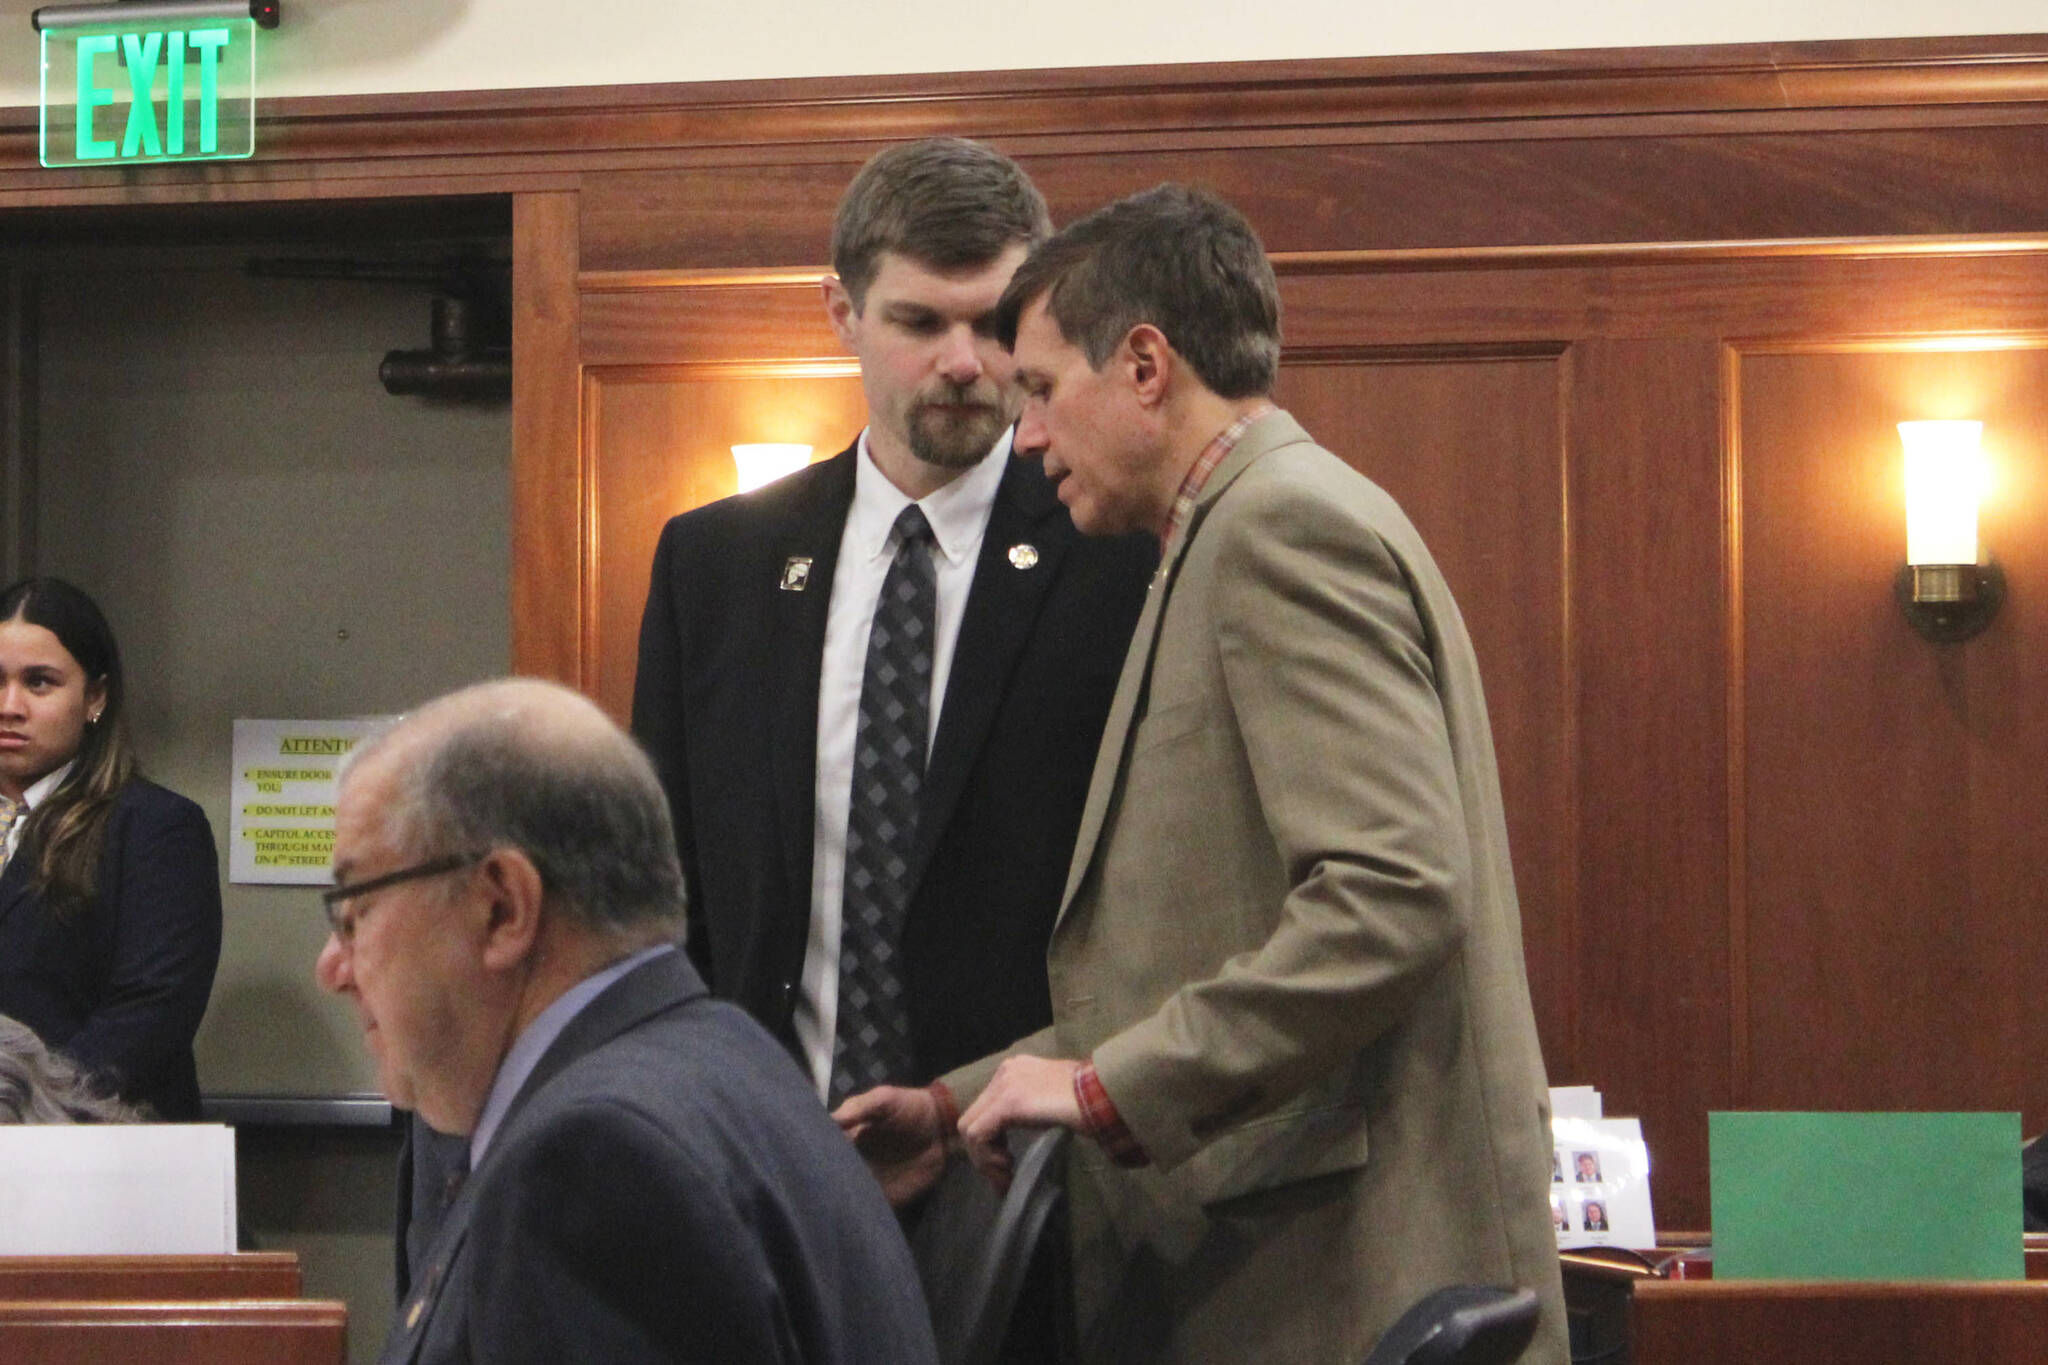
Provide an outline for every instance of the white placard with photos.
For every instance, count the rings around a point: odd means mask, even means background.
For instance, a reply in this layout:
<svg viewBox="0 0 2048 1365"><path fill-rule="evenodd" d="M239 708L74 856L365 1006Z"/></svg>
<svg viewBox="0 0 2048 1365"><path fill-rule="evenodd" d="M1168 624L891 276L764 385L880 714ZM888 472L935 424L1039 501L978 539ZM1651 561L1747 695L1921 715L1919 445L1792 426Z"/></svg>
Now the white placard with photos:
<svg viewBox="0 0 2048 1365"><path fill-rule="evenodd" d="M1555 1118L1551 1202L1559 1249L1599 1246L1649 1248L1657 1245L1649 1188L1649 1159L1638 1119Z"/></svg>
<svg viewBox="0 0 2048 1365"><path fill-rule="evenodd" d="M1563 1118L1600 1119L1604 1117L1602 1096L1594 1086L1551 1087L1549 1091L1553 1116Z"/></svg>

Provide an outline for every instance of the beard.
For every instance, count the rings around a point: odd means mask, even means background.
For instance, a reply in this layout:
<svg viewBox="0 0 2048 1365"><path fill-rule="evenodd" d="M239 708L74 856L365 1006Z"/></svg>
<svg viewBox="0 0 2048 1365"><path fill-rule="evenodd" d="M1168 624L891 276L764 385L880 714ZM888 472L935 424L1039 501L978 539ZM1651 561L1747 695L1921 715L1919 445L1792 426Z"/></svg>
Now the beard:
<svg viewBox="0 0 2048 1365"><path fill-rule="evenodd" d="M919 461L943 469L965 469L983 459L1015 417L1002 389L983 383L966 385L945 385L912 401L905 418L909 450Z"/></svg>

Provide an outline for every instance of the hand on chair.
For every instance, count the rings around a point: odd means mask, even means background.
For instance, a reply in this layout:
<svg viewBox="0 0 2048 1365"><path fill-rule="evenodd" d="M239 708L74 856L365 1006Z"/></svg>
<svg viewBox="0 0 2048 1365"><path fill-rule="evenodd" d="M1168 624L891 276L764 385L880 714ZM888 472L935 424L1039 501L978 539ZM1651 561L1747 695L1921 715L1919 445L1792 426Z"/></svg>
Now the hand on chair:
<svg viewBox="0 0 2048 1365"><path fill-rule="evenodd" d="M990 1082L960 1119L959 1129L971 1160L1000 1189L1007 1189L1013 1164L1002 1134L1009 1128L1062 1126L1080 1131L1084 1124L1073 1081L1081 1062L1014 1055L1001 1063Z"/></svg>
<svg viewBox="0 0 2048 1365"><path fill-rule="evenodd" d="M944 1168L949 1140L953 1137L948 1109L930 1088L880 1086L846 1099L832 1115L871 1169L892 1206L900 1207L917 1199L935 1184Z"/></svg>

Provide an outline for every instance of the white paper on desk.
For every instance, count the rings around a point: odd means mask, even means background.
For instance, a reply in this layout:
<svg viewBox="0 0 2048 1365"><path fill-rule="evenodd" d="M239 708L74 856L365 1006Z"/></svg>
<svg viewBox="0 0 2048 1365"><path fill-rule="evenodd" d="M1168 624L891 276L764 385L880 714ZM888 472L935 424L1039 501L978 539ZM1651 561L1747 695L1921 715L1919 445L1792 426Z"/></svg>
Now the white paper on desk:
<svg viewBox="0 0 2048 1365"><path fill-rule="evenodd" d="M1599 1246L1647 1249L1657 1245L1649 1189L1650 1162L1637 1118L1599 1119L1557 1118L1553 1120L1553 1179L1550 1196L1559 1249Z"/></svg>
<svg viewBox="0 0 2048 1365"><path fill-rule="evenodd" d="M1553 1117L1597 1120L1603 1118L1603 1102L1599 1090L1592 1086L1551 1087L1549 1091Z"/></svg>
<svg viewBox="0 0 2048 1365"><path fill-rule="evenodd" d="M0 1125L0 1255L116 1254L223 1254L236 1250L236 1192L233 1130L223 1124Z"/></svg>

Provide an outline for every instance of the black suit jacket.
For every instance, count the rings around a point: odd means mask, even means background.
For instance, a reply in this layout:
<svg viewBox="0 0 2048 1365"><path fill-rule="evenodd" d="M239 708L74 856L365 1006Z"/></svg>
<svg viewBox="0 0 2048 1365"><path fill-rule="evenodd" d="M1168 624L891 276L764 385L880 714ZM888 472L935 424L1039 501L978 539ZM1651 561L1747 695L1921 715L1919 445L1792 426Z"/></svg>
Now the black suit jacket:
<svg viewBox="0 0 2048 1365"><path fill-rule="evenodd" d="M200 1100L192 1044L209 998L221 946L222 916L218 864L208 821L195 802L137 778L117 792L107 823L95 899L76 914L59 919L31 886L33 852L26 843L0 875L0 1011L13 1016L87 1069L114 1081L124 1099L147 1104L164 1120L198 1120Z"/></svg>
<svg viewBox="0 0 2048 1365"><path fill-rule="evenodd" d="M1044 958L1101 732L1158 549L1150 537L1080 538L1036 461L1012 459L999 486L965 610L924 785L904 949L907 994L920 1082L1001 1048L1050 1021ZM671 519L660 538L641 635L632 729L655 760L671 802L690 899L690 952L716 993L741 1004L789 1046L809 928L819 679L831 582L855 485L855 448L753 493L724 500ZM787 565L810 561L802 591L783 589Z"/></svg>
<svg viewBox="0 0 2048 1365"><path fill-rule="evenodd" d="M686 958L673 952L628 972L574 1018L523 1085L479 1166L454 1201L385 1345L382 1362L591 1362L690 1361L923 1365L936 1359L928 1318L907 1247L878 1188L789 1057L743 1012L711 998Z"/></svg>
<svg viewBox="0 0 2048 1365"><path fill-rule="evenodd" d="M2022 1160L2024 1225L2027 1232L2048 1231L2048 1139L2037 1138L2023 1149Z"/></svg>

